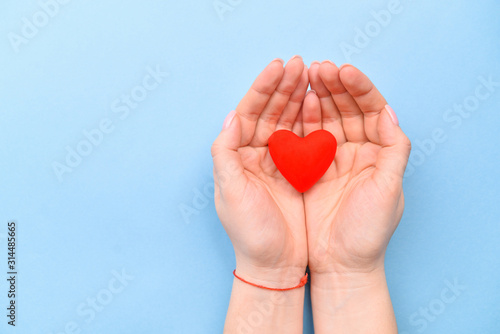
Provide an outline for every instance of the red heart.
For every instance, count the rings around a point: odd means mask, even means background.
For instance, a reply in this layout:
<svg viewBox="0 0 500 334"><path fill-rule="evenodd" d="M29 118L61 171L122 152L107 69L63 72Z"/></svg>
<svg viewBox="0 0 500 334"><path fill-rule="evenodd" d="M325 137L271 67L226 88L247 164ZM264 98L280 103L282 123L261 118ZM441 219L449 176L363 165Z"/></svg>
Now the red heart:
<svg viewBox="0 0 500 334"><path fill-rule="evenodd" d="M311 133L304 138L301 138L292 132L287 130L278 130L272 134L268 141L269 151L272 158L278 169L288 182L298 191L302 193L306 191L314 185L326 172L333 161L336 153L337 145L336 138L329 132L325 130L318 130Z"/></svg>

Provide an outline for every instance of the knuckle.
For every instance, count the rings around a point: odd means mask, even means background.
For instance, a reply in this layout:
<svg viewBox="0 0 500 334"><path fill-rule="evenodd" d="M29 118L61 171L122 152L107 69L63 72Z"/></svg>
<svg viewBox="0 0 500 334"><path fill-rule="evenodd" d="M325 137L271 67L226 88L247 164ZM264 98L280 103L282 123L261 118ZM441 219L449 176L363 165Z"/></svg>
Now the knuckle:
<svg viewBox="0 0 500 334"><path fill-rule="evenodd" d="M220 149L220 145L219 145L216 140L212 145L211 148L211 155L213 159L218 153L219 153L221 148Z"/></svg>
<svg viewBox="0 0 500 334"><path fill-rule="evenodd" d="M405 148L405 151L409 154L411 152L412 146L411 140L405 135L404 135L401 141L401 145Z"/></svg>

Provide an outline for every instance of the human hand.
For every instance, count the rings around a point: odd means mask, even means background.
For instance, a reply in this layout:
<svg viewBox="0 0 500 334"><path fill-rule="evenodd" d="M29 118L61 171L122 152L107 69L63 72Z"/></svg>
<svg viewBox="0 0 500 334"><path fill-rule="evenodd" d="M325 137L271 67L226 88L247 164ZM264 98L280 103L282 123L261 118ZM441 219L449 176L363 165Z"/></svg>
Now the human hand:
<svg viewBox="0 0 500 334"><path fill-rule="evenodd" d="M383 269L385 249L401 218L404 206L404 197L402 187L402 179L411 148L410 142L399 126L394 112L386 109L387 102L373 84L361 71L350 65L344 66L340 70L330 60L320 64L314 62L309 70L310 87L317 92L318 99L308 99L303 111L304 135L319 129L329 130L336 138L338 143L337 153L333 163L320 181L304 194L309 251L309 266L312 276L337 274L368 273Z"/></svg>
<svg viewBox="0 0 500 334"><path fill-rule="evenodd" d="M320 181L304 194L309 256L309 266L311 273L311 295L315 333L397 333L397 326L385 276L384 259L386 247L402 216L404 205L402 179L411 148L410 142L398 125L396 116L383 97L366 76L353 66L347 65L339 69L332 62L326 61L321 64L314 62L309 71L311 87L317 94L309 94L303 105L303 130L305 135L319 129L327 130L336 137L338 145L335 160Z"/></svg>
<svg viewBox="0 0 500 334"><path fill-rule="evenodd" d="M296 122L309 83L307 68L300 57L293 57L284 68L281 60L272 61L257 78L234 112L230 113L224 123L223 130L213 144L212 151L214 166L215 192L215 202L218 215L233 244L237 262L236 269L237 274L249 281L270 287L284 287L296 285L304 274L307 263L307 243L303 199L282 176L275 166L270 156L267 145L268 138L275 130L284 129L298 131L301 124Z"/></svg>

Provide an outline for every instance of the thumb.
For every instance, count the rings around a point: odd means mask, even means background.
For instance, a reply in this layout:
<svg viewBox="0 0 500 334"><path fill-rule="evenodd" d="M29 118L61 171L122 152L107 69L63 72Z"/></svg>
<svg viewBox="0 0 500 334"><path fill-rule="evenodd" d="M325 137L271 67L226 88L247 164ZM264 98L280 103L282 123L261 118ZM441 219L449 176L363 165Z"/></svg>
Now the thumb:
<svg viewBox="0 0 500 334"><path fill-rule="evenodd" d="M387 104L381 113L377 124L380 141L382 148L378 153L376 165L376 171L377 177L381 177L391 183L397 180L397 184L401 183L411 150L411 142L399 126L399 123L396 115L393 109Z"/></svg>
<svg viewBox="0 0 500 334"><path fill-rule="evenodd" d="M238 149L241 142L242 132L241 123L239 117L234 110L229 113L224 122L222 130L214 142L211 148L212 159L213 158L216 187L220 190L221 194L225 193L229 187L238 187L244 179L244 169Z"/></svg>

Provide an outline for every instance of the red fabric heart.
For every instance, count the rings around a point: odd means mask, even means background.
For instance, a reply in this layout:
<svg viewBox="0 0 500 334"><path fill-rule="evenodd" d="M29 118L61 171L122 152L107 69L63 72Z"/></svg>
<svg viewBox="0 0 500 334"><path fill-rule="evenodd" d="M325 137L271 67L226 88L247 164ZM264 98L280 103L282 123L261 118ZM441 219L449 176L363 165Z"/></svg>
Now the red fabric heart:
<svg viewBox="0 0 500 334"><path fill-rule="evenodd" d="M337 150L337 142L335 137L329 132L325 130L318 130L311 133L304 138L301 138L292 132L287 130L278 130L271 135L268 142L269 152L275 164L281 173L296 190L302 193L306 191L314 185L326 172L333 161Z"/></svg>

